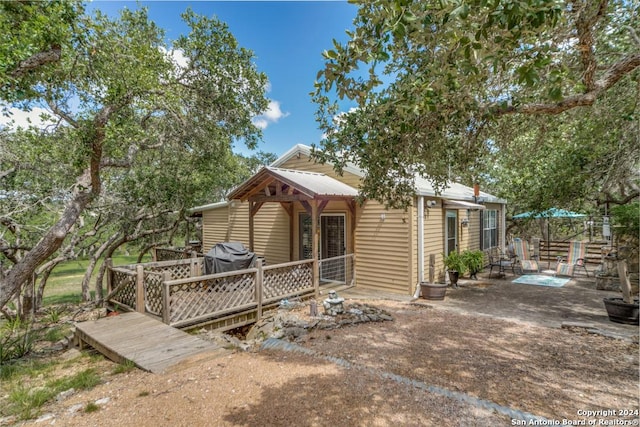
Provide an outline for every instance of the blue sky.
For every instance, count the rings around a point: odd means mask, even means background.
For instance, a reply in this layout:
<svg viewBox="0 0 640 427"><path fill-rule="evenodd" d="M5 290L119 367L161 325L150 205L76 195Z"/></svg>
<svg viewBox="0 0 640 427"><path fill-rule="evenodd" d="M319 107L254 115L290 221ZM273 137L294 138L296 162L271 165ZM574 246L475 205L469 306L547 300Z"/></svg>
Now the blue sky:
<svg viewBox="0 0 640 427"><path fill-rule="evenodd" d="M215 15L226 24L241 46L253 51L257 68L269 77L270 89L266 96L272 101L270 110L262 117L256 118L256 123L263 126L263 141L259 145L258 150L274 153L279 156L298 143L309 145L320 142L322 133L317 127L314 116L315 106L311 101L310 94L318 71L323 68L322 50L331 49L333 38L344 42L348 37L344 31L353 28L352 22L357 12L357 7L344 1L159 1L147 2L121 1L93 1L90 6L113 16L124 7L135 9L140 5L148 8L150 19L166 31L167 40L176 40L179 35L188 32L179 15L190 6L197 14L209 16ZM244 145L236 147L237 152L247 153L248 149Z"/></svg>

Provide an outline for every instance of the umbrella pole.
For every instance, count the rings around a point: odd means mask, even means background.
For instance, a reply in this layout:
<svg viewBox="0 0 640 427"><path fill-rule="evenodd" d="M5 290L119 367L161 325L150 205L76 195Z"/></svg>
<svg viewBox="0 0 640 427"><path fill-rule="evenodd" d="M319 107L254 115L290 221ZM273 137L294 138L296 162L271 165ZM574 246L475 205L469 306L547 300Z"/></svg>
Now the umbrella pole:
<svg viewBox="0 0 640 427"><path fill-rule="evenodd" d="M550 222L548 218L547 221L547 250L548 256L547 254L548 262L548 269L550 269Z"/></svg>

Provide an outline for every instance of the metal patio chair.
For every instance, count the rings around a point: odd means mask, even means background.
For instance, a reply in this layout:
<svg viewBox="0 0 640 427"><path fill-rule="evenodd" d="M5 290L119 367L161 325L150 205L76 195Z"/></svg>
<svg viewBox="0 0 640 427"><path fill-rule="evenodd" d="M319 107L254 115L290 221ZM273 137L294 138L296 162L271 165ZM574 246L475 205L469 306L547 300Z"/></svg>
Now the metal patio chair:
<svg viewBox="0 0 640 427"><path fill-rule="evenodd" d="M491 249L489 253L489 261L490 271L489 278L491 278L494 266L498 268L498 275L504 275L506 269L510 268L515 275L515 255L512 250L511 245L507 253L502 251L500 247L496 247Z"/></svg>
<svg viewBox="0 0 640 427"><path fill-rule="evenodd" d="M513 246L516 257L516 265L521 271L524 274L525 271L539 272L540 268L539 267L538 261L535 257L530 254L529 245L528 241L520 238L513 238Z"/></svg>
<svg viewBox="0 0 640 427"><path fill-rule="evenodd" d="M558 257L558 261L555 275L569 276L573 277L576 268L583 268L588 278L589 274L585 264L586 251L587 246L586 242L578 241L571 241L569 244L569 248L567 257Z"/></svg>

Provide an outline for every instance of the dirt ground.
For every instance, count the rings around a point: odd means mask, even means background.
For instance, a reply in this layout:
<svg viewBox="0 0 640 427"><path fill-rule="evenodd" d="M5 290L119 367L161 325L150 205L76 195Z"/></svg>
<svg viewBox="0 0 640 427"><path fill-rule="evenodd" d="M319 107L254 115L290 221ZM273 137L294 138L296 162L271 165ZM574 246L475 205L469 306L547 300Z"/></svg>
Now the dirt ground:
<svg viewBox="0 0 640 427"><path fill-rule="evenodd" d="M104 383L88 391L79 392L44 409L42 419L20 425L99 426L113 425L158 426L458 426L556 425L577 425L582 422L594 425L638 425L639 393L638 340L622 340L584 332L583 328L558 328L513 319L497 318L449 308L446 304L381 300L366 302L389 313L394 321L372 322L326 330L311 330L292 343L278 341L276 346L251 352L233 351L219 358L198 360L161 375L135 371L105 378ZM526 421L534 416L550 420L553 424L531 424ZM100 407L90 414L83 410L92 401ZM302 308L300 313L303 317L308 308ZM456 299L453 291L448 300ZM355 301L347 299L347 307Z"/></svg>

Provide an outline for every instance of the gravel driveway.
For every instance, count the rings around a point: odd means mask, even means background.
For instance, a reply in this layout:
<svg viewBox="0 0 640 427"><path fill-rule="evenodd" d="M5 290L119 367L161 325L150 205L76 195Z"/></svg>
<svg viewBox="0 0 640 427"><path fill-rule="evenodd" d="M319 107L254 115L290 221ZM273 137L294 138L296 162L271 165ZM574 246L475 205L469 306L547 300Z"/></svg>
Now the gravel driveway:
<svg viewBox="0 0 640 427"><path fill-rule="evenodd" d="M490 282L482 280L463 282L461 288L448 290L446 301L412 301L408 298L368 297L365 303L386 310L395 320L360 324L329 330L311 330L293 343L269 340L258 352L236 352L220 358L185 365L173 372L160 375L136 371L109 378L108 382L47 408L49 418L28 425L84 426L125 425L148 426L488 426L525 425L530 417L561 424L627 422L638 425L638 359L637 326L607 325L596 305L606 293L592 290L576 281L561 289L509 284L507 280ZM361 290L342 291L347 303L363 302ZM603 335L580 327L560 328L563 322L588 322ZM76 408L99 400L100 410L88 414Z"/></svg>

